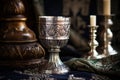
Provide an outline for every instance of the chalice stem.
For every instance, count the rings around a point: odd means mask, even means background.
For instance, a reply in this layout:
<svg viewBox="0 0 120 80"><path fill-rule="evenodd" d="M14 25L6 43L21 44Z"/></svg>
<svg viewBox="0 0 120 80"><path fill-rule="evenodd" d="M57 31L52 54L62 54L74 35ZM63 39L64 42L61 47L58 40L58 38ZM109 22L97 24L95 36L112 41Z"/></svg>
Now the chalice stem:
<svg viewBox="0 0 120 80"><path fill-rule="evenodd" d="M69 70L69 68L65 65L64 64L61 60L59 56L60 48L56 48L52 49L49 49L50 54L49 59L49 63L53 64L50 66L50 67L52 71L53 75L54 73L57 74L55 73L60 74L67 73Z"/></svg>
<svg viewBox="0 0 120 80"><path fill-rule="evenodd" d="M57 64L53 64L57 66L58 65L62 65L63 64L61 60L60 59L59 55L60 49L50 49L49 53L50 51L49 62L54 63L55 63ZM58 63L56 63L56 62L57 62Z"/></svg>

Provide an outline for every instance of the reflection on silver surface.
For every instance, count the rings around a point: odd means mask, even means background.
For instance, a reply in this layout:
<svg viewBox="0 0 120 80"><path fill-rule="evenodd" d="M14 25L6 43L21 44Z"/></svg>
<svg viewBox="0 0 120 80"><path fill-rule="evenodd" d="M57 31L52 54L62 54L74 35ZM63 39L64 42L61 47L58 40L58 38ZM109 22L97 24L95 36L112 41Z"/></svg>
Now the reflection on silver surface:
<svg viewBox="0 0 120 80"><path fill-rule="evenodd" d="M52 72L50 73L57 74L61 74L65 73L69 71L69 68L65 65L63 63L60 59L59 57L60 47L62 47L67 44L68 38L69 40L70 26L70 19L69 17L55 16L39 16L39 38L41 42L44 47L48 48L49 53L50 51L49 62L50 62L52 66L51 65L48 69Z"/></svg>

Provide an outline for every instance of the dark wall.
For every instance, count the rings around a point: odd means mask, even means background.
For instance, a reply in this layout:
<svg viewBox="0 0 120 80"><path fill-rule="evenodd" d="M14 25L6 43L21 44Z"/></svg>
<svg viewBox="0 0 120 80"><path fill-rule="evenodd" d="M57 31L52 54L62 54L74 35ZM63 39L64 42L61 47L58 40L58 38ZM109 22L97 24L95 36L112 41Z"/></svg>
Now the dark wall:
<svg viewBox="0 0 120 80"><path fill-rule="evenodd" d="M45 14L46 15L62 15L63 7L63 2L66 0L44 0ZM90 5L91 3L90 10L90 14L97 14L97 5L100 4L102 4L98 2L103 0L89 0L91 1ZM112 14L114 14L118 13L118 8L119 10L118 6L119 8L119 3L120 1L118 0L111 0L111 6L112 4L111 8L112 12L111 10ZM73 6L72 4L71 6ZM71 0L69 0L69 1L70 1ZM73 1L74 1L75 0L73 0ZM80 0L78 0L78 1L79 1ZM102 8L102 7L101 6L101 8Z"/></svg>

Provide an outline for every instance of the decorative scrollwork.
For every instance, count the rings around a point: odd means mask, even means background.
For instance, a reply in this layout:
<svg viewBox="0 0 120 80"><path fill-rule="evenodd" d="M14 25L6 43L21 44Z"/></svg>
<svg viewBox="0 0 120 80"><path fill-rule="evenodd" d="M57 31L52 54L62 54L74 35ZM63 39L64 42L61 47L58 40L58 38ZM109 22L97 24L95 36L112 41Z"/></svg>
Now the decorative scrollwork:
<svg viewBox="0 0 120 80"><path fill-rule="evenodd" d="M38 44L40 43L28 43L26 44L13 44L15 45L11 44L0 44L0 60L24 60L29 59L27 60L32 59L37 59L44 56L45 54L45 52L41 45Z"/></svg>
<svg viewBox="0 0 120 80"><path fill-rule="evenodd" d="M69 33L69 29L70 25L68 20L67 22L66 19L64 22L64 20L60 22L58 20L57 24L56 22L51 22L49 19L49 21L45 23L46 22L40 21L39 32L39 37L43 39L43 38L50 39L68 39Z"/></svg>

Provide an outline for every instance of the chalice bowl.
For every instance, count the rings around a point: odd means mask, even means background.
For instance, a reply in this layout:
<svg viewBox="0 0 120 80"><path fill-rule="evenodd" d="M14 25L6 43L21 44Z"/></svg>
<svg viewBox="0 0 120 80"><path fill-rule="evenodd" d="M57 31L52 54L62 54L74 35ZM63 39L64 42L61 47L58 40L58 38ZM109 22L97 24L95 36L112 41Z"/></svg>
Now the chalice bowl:
<svg viewBox="0 0 120 80"><path fill-rule="evenodd" d="M69 37L70 29L70 19L69 17L57 16L39 16L39 38L41 42L42 45L48 49L49 55L49 63L51 63L51 66L49 68L51 69L49 69L52 74L63 74L68 72L69 70L69 69L61 60L59 54L61 46L62 47L66 45L68 41Z"/></svg>

